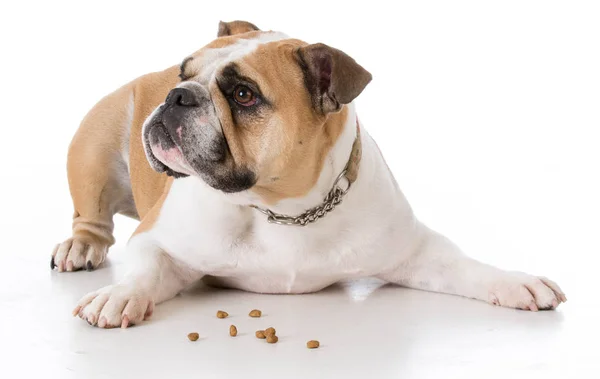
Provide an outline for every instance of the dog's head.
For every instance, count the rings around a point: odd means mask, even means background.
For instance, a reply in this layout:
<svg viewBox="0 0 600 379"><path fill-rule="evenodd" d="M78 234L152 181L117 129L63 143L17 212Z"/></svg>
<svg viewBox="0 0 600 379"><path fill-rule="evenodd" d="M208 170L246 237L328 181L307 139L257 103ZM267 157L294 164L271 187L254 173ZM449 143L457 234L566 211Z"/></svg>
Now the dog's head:
<svg viewBox="0 0 600 379"><path fill-rule="evenodd" d="M340 135L348 113L344 106L358 96L371 79L371 75L350 57L341 51L322 44L308 44L275 32L264 32L248 22L220 23L218 38L182 62L180 76L182 80L145 122L143 133L144 145L148 159L154 170L178 177L197 175L213 188L229 193L252 190L270 202L284 198L301 196L309 191L317 180L326 156Z"/></svg>

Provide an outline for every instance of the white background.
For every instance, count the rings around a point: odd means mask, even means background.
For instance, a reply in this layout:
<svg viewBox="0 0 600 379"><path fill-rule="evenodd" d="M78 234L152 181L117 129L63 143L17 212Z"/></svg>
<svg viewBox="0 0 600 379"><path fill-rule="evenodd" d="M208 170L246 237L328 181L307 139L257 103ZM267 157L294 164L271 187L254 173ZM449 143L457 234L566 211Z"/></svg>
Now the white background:
<svg viewBox="0 0 600 379"><path fill-rule="evenodd" d="M119 271L121 253L136 222L117 217L116 240L108 267L95 273L53 274L48 267L52 246L69 236L72 211L65 170L67 146L82 117L101 97L140 75L169 67L215 38L219 20L247 19L265 30L277 30L308 42L323 42L345 51L373 74L374 79L357 101L359 116L379 145L405 194L422 220L452 238L471 256L502 267L548 276L561 284L570 300L556 311L535 314L497 309L466 300L399 289L383 289L375 304L382 312L370 312L366 302L359 312L365 316L347 324L350 329L359 324L372 325L379 338L367 338L363 350L357 350L362 336L338 344L351 329L330 335L331 357L324 348L317 362L291 351L278 357L292 372L316 376L327 367L358 375L362 363L372 377L452 377L505 375L535 377L571 374L579 378L598 371L598 269L600 250L600 4L595 1L445 1L379 2L205 1L184 2L77 1L3 2L0 6L0 108L2 115L0 218L2 273L0 277L0 346L4 349L0 373L38 373L48 377L117 377L118 372L166 375L179 352L166 341L173 331L168 314L159 312L158 319L124 334L94 330L67 316L73 303L81 294L112 281ZM212 365L205 377L242 377L269 360L269 350L256 364L235 348L224 345L220 358L238 361L240 373ZM418 352L400 357L394 353L408 350L401 340L390 339L393 330L405 328L402 314L414 314L413 339L423 342ZM468 327L488 317L503 323L505 333L486 337ZM160 370L154 371L136 342L147 346L154 342L165 349ZM448 328L431 329L460 318L461 323L452 339L438 339ZM306 309L303 301L271 296L268 301L274 308L283 303ZM335 303L344 310L343 293L327 292L322 308ZM241 301L251 295L223 293L222 301ZM195 375L200 375L209 347L198 358ZM299 318L308 327L318 328L319 320ZM79 345L96 338L87 353ZM450 311L433 312L437 304L445 304ZM474 342L456 345L453 341L472 337ZM495 345L481 354L481 346L501 340ZM141 365L121 371L132 359ZM163 339L143 340L154 331ZM192 320L195 313L182 314L177 317ZM202 295L192 303L200 311ZM111 351L122 360L110 361ZM128 338L128 349L119 338ZM400 303L405 296L412 302Z"/></svg>

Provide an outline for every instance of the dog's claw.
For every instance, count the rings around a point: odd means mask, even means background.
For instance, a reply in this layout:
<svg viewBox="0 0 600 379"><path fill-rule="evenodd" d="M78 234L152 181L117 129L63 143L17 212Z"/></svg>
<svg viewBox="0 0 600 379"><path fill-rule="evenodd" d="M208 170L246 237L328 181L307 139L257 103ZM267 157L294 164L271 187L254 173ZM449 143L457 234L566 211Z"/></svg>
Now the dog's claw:
<svg viewBox="0 0 600 379"><path fill-rule="evenodd" d="M122 320L121 328L123 328L123 329L128 327L129 325L129 320L128 316L124 316Z"/></svg>
<svg viewBox="0 0 600 379"><path fill-rule="evenodd" d="M53 257L52 255L50 263L51 270L53 270L56 266L54 259L54 255Z"/></svg>
<svg viewBox="0 0 600 379"><path fill-rule="evenodd" d="M537 312L539 310L536 304L534 303L536 302L532 302L529 306L529 310L534 311L532 312Z"/></svg>
<svg viewBox="0 0 600 379"><path fill-rule="evenodd" d="M93 271L94 268L91 261L87 261L86 266L86 270L89 271Z"/></svg>
<svg viewBox="0 0 600 379"><path fill-rule="evenodd" d="M80 312L82 308L81 306L77 306L72 312L72 314L74 317L80 315Z"/></svg>

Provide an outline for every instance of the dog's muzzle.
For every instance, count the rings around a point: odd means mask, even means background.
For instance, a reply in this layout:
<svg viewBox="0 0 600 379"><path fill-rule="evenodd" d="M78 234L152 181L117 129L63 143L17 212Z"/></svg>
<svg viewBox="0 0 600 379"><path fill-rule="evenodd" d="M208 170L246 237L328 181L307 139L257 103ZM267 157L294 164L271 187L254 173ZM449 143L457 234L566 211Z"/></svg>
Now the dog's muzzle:
<svg viewBox="0 0 600 379"><path fill-rule="evenodd" d="M246 168L237 167L229 151L214 105L206 88L195 82L185 82L170 92L164 102L147 121L143 131L144 147L148 160L155 171L164 172L177 178L194 175L199 176L212 187L227 192L238 192L251 187L255 182L255 175Z"/></svg>
<svg viewBox="0 0 600 379"><path fill-rule="evenodd" d="M179 87L172 90L168 95L164 103L157 110L148 121L144 136L145 146L149 161L154 169L159 172L165 172L169 175L177 177L199 174L198 170L209 164L223 161L226 156L226 145L222 135L212 123L218 123L208 92L204 87L197 85L190 88Z"/></svg>

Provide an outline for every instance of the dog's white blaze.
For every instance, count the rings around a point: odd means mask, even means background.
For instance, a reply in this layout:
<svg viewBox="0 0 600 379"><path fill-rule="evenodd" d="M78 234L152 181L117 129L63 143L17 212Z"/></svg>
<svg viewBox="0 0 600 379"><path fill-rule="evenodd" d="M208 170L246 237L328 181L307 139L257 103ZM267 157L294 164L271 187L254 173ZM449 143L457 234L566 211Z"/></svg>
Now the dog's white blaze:
<svg viewBox="0 0 600 379"><path fill-rule="evenodd" d="M239 59L255 51L258 46L271 42L290 38L286 35L278 32L268 32L259 34L256 38L250 39L239 38L236 43L220 48L207 49L203 52L201 57L197 57L187 64L196 69L200 73L193 79L206 86L212 81L219 68L231 62Z"/></svg>

